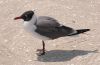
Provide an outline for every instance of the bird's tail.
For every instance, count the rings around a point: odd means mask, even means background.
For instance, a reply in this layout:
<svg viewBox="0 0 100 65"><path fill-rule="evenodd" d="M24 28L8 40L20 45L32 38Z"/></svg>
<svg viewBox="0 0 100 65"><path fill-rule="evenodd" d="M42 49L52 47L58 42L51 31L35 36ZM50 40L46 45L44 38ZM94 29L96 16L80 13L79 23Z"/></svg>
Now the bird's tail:
<svg viewBox="0 0 100 65"><path fill-rule="evenodd" d="M85 32L90 31L90 29L79 29L75 31L77 32L70 35L67 36L70 36L77 35Z"/></svg>
<svg viewBox="0 0 100 65"><path fill-rule="evenodd" d="M65 26L61 26L61 28L65 34L65 35L70 36L76 35L86 32L91 30L89 29L80 29L76 30L72 28Z"/></svg>

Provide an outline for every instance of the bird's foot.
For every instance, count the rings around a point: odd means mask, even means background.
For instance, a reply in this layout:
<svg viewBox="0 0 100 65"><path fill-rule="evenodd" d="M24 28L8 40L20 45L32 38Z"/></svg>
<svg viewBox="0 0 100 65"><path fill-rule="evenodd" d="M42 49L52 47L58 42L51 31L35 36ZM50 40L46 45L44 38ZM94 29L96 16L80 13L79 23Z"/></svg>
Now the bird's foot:
<svg viewBox="0 0 100 65"><path fill-rule="evenodd" d="M37 49L38 52L40 52L36 54L39 56L45 55L45 51L42 50L44 49Z"/></svg>
<svg viewBox="0 0 100 65"><path fill-rule="evenodd" d="M40 56L45 55L45 52L43 52L41 53L37 54Z"/></svg>

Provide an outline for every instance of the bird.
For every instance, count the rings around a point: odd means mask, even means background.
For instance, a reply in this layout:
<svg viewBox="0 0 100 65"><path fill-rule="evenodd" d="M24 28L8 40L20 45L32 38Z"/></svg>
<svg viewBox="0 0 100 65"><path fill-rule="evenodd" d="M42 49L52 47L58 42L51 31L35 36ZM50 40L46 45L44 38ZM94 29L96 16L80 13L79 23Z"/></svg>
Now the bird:
<svg viewBox="0 0 100 65"><path fill-rule="evenodd" d="M91 30L89 29L80 29L76 30L72 28L59 23L58 20L55 19L55 18L48 16L40 16L36 15L36 14L33 10L30 10L26 11L19 16L14 18L14 20L22 19L23 21L23 23L24 29L30 33L36 38L40 39L42 42L42 47L44 48L40 49L37 50L42 52L39 52L40 57L41 55L45 55L46 52L45 47L45 42L43 41L48 40L53 40L61 37L70 36L77 35Z"/></svg>

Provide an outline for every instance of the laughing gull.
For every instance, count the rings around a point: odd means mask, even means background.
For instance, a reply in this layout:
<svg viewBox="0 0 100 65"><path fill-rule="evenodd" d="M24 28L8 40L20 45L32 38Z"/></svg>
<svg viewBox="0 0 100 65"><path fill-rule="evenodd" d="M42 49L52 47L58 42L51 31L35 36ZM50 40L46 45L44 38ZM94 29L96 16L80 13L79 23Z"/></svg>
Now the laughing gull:
<svg viewBox="0 0 100 65"><path fill-rule="evenodd" d="M87 31L91 30L90 29L86 29L74 30L74 29L63 25L59 23L58 22L57 20L51 17L45 16L36 16L36 14L34 13L35 12L31 10L29 11L24 12L21 16L13 18L15 19L13 20L22 19L24 20L23 24L25 29L33 35L33 36L42 40L43 49L40 49L43 51L39 54L42 55L46 54L45 53L45 45L44 40L56 39L57 38L67 36L71 36L86 32Z"/></svg>

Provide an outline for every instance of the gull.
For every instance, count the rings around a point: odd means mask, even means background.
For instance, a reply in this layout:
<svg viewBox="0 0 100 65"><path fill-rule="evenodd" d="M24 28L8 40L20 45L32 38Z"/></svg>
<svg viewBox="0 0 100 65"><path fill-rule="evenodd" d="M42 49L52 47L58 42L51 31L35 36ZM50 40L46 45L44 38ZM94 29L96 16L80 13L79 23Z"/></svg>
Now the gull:
<svg viewBox="0 0 100 65"><path fill-rule="evenodd" d="M78 35L78 34L86 32L90 30L91 29L82 29L76 30L70 27L68 27L59 23L58 20L55 19L51 17L47 16L37 16L33 10L30 10L23 13L23 14L19 16L14 18L14 20L21 19L25 20L23 21L23 25L25 29L26 30L30 33L35 37L40 39L41 41L42 39L42 44L43 48L38 50L39 51L43 51L39 53L41 54L38 55L45 55L46 51L45 50L45 42L43 41L47 40L51 40L56 39L60 37L69 36Z"/></svg>

